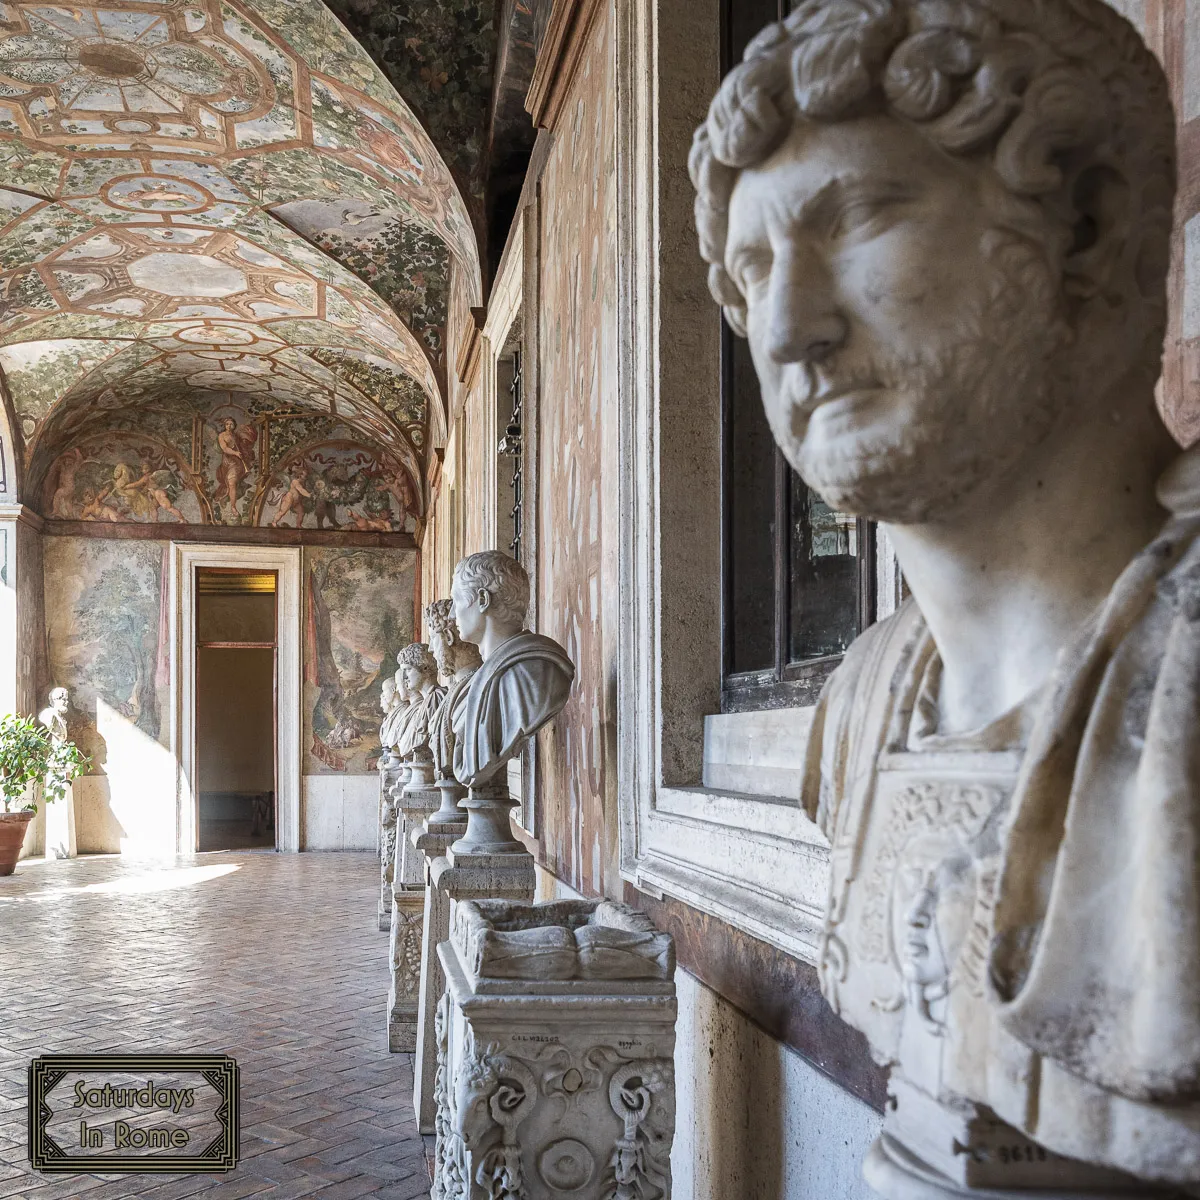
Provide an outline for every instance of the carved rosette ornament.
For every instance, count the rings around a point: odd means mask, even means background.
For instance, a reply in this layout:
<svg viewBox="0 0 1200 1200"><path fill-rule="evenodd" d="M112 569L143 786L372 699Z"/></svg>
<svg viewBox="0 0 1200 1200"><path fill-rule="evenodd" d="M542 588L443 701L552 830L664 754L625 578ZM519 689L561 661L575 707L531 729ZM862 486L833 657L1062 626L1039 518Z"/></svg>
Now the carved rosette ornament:
<svg viewBox="0 0 1200 1200"><path fill-rule="evenodd" d="M498 901L462 902L456 908L452 938L438 948L449 986L437 1011L436 1140L434 1197L450 1200L546 1200L573 1192L606 1200L665 1200L670 1194L669 1156L674 1132L674 953L670 936L657 931L642 914L604 900L531 905Z"/></svg>
<svg viewBox="0 0 1200 1200"><path fill-rule="evenodd" d="M858 638L828 682L814 714L802 803L832 847L820 975L825 997L889 1068L893 1103L863 1170L873 1189L893 1200L1000 1194L1145 1197L1200 1185L1200 843L1200 447L1180 452L1154 403L1164 333L1175 161L1173 114L1165 75L1132 26L1103 0L802 0L785 20L762 30L721 85L691 150L696 219L711 290L735 331L747 338L772 434L789 462L832 509L882 523L912 595Z"/></svg>

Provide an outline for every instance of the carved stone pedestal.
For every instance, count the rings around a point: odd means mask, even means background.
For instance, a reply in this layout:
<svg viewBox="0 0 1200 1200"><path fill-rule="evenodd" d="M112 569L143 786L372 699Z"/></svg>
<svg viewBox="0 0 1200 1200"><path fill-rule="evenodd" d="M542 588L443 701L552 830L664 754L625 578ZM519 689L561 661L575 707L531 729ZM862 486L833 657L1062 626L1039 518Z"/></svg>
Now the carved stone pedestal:
<svg viewBox="0 0 1200 1200"><path fill-rule="evenodd" d="M948 1200L968 1197L983 1200L1161 1200L1179 1193L1156 1190L1123 1174L1054 1154L984 1110L966 1102L956 1109L939 1102L901 1076L894 1073L888 1085L894 1102L888 1113L882 1134L871 1147L863 1166L863 1176L874 1191L886 1200Z"/></svg>
<svg viewBox="0 0 1200 1200"><path fill-rule="evenodd" d="M407 786L397 793L398 814L393 875L393 897L390 946L390 981L387 1012L389 1050L411 1052L416 1050L422 933L425 903L424 856L411 842L411 834L420 827L425 817L439 807L442 795L435 788L413 789Z"/></svg>
<svg viewBox="0 0 1200 1200"><path fill-rule="evenodd" d="M402 787L407 775L407 767L380 770L380 854L381 882L378 912L379 929L388 931L391 927L392 889L397 832L397 811L391 796L398 787Z"/></svg>
<svg viewBox="0 0 1200 1200"><path fill-rule="evenodd" d="M435 788L436 773L431 752L427 744L420 747L414 752L409 764L411 773L405 789L417 791Z"/></svg>
<svg viewBox="0 0 1200 1200"><path fill-rule="evenodd" d="M462 819L444 820L447 810L443 803L443 808L429 816L422 826L414 831L411 838L412 844L425 858L424 918L421 945L416 1055L414 1065L414 1109L419 1130L424 1134L433 1134L436 1108L434 1093L436 1063L435 1010L445 988L445 979L437 954L437 945L449 938L451 898L446 890L433 885L431 869L465 830L466 812L449 810L448 815Z"/></svg>
<svg viewBox="0 0 1200 1200"><path fill-rule="evenodd" d="M670 1196L669 1158L674 1129L673 1051L676 1010L673 943L641 914L607 901L573 901L534 905L461 901L455 909L452 938L437 948L448 986L438 1009L438 1044L435 1196L443 1200L480 1200L501 1195L546 1200L563 1196Z"/></svg>
<svg viewBox="0 0 1200 1200"><path fill-rule="evenodd" d="M45 856L48 861L77 857L76 819L73 789L68 785L66 794L62 799L46 803L44 807L45 819Z"/></svg>

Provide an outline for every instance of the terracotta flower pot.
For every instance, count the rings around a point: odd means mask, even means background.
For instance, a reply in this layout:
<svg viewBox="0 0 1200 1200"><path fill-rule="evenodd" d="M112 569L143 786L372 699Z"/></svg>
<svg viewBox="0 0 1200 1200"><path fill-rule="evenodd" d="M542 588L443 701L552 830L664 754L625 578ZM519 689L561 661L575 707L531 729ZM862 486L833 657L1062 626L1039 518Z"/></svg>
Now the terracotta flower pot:
<svg viewBox="0 0 1200 1200"><path fill-rule="evenodd" d="M35 815L31 810L12 813L0 813L0 876L11 875L15 869L28 825Z"/></svg>

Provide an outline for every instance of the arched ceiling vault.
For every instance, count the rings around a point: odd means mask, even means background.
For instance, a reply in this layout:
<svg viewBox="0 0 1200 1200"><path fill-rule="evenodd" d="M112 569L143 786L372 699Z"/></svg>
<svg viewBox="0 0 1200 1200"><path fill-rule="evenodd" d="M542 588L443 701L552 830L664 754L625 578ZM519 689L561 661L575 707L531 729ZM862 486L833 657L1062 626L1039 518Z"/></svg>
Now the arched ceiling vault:
<svg viewBox="0 0 1200 1200"><path fill-rule="evenodd" d="M337 442L355 434L381 447L410 473L419 493L431 416L442 412L446 374L445 328L451 273L458 272L475 304L482 290L477 245L466 202L415 116L355 41L317 0L79 0L69 5L0 0L0 367L23 441L25 498L37 497L56 459L68 446L106 430L176 428L234 404L241 413L268 414L281 430L299 416Z"/></svg>

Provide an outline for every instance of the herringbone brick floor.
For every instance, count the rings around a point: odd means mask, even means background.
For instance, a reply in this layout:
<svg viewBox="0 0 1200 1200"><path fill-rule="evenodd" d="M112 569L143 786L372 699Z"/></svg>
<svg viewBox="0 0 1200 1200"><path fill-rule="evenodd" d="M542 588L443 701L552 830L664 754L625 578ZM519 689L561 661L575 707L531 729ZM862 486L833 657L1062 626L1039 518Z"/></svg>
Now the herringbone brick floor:
<svg viewBox="0 0 1200 1200"><path fill-rule="evenodd" d="M408 1200L429 1195L423 1145L413 1122L411 1057L388 1054L386 1037L387 935L377 929L378 866L371 854L240 852L198 855L163 868L98 856L57 863L20 863L14 876L0 879L0 1198L156 1198L269 1196L282 1200L318 1195L322 1200L368 1196ZM39 1053L227 1053L239 1060L241 1080L241 1163L225 1176L45 1176L31 1172L26 1151L26 1073L29 1059Z"/></svg>

